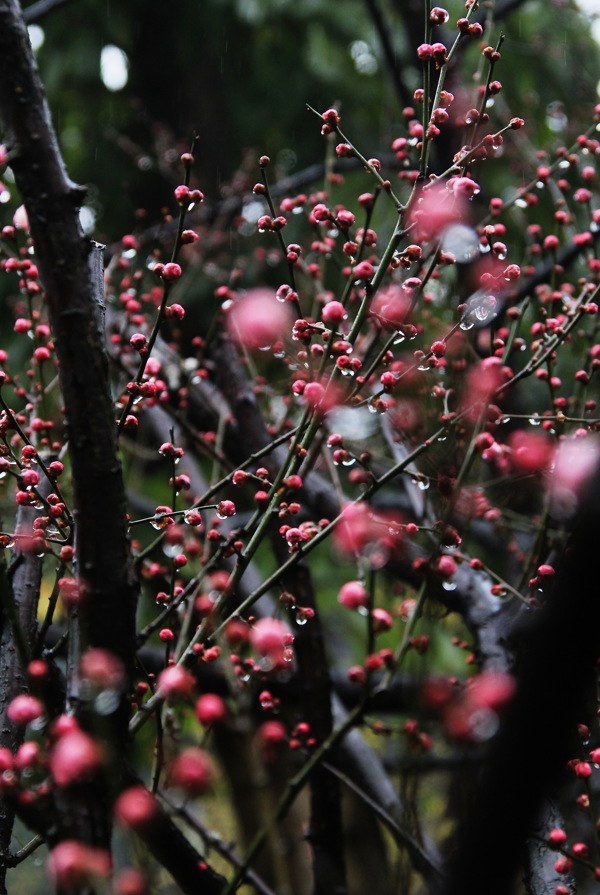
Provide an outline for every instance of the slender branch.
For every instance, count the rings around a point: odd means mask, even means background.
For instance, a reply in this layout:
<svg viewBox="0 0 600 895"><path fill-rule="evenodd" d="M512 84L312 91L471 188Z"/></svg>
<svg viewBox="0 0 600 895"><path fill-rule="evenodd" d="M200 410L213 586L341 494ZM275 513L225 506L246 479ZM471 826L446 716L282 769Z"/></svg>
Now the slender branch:
<svg viewBox="0 0 600 895"><path fill-rule="evenodd" d="M23 9L23 17L25 22L30 23L37 22L47 14L57 7L63 5L70 0L40 0Z"/></svg>

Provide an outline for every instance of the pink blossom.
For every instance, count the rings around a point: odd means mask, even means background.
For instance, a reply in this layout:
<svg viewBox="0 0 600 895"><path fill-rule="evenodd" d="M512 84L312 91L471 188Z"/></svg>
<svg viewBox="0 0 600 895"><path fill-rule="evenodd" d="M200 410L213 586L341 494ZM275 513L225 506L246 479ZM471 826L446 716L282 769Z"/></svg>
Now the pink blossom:
<svg viewBox="0 0 600 895"><path fill-rule="evenodd" d="M411 207L409 215L409 224L414 225L411 234L411 238L420 243L438 236L447 228L449 224L464 220L468 215L467 199L462 190L455 192L448 188L445 183L439 182L421 190L420 194Z"/></svg>
<svg viewBox="0 0 600 895"><path fill-rule="evenodd" d="M193 693L195 686L195 678L182 665L172 665L163 670L158 677L157 691L162 698L175 697L188 697Z"/></svg>
<svg viewBox="0 0 600 895"><path fill-rule="evenodd" d="M50 757L50 770L56 785L62 787L77 782L81 782L93 776L98 770L102 761L102 755L99 745L87 734L80 730L67 733L59 739L52 750Z"/></svg>
<svg viewBox="0 0 600 895"><path fill-rule="evenodd" d="M48 870L58 889L71 891L78 890L91 884L99 877L105 877L109 874L111 867L110 855L104 850L90 846L76 840L64 840L54 847L50 853L47 864Z"/></svg>
<svg viewBox="0 0 600 895"><path fill-rule="evenodd" d="M122 825L137 829L142 829L153 822L157 812L157 805L155 797L141 784L129 788L122 792L115 803L114 814L117 821Z"/></svg>
<svg viewBox="0 0 600 895"><path fill-rule="evenodd" d="M41 702L35 697L28 694L21 694L13 699L9 704L7 712L9 719L19 726L25 726L43 715L44 708Z"/></svg>
<svg viewBox="0 0 600 895"><path fill-rule="evenodd" d="M169 771L169 783L184 790L188 793L195 796L204 794L213 783L215 775L214 766L210 757L206 751L196 747L191 747L182 751L174 760Z"/></svg>
<svg viewBox="0 0 600 895"><path fill-rule="evenodd" d="M252 647L262 656L268 659L273 668L285 667L290 645L294 640L287 626L283 621L273 618L263 618L256 622L251 628L249 637Z"/></svg>
<svg viewBox="0 0 600 895"><path fill-rule="evenodd" d="M353 610L366 606L368 602L368 593L365 588L363 583L359 581L351 581L345 583L341 588L338 594L338 601L346 608Z"/></svg>
<svg viewBox="0 0 600 895"><path fill-rule="evenodd" d="M195 707L195 712L198 719L202 725L207 726L217 723L221 723L227 718L228 712L226 704L220 696L210 693L205 693L197 701Z"/></svg>
<svg viewBox="0 0 600 895"><path fill-rule="evenodd" d="M269 348L277 341L285 339L289 333L291 322L291 317L287 305L277 301L275 294L272 290L264 288L257 288L248 291L243 297L230 307L228 314L227 323L230 336L238 343L252 351Z"/></svg>

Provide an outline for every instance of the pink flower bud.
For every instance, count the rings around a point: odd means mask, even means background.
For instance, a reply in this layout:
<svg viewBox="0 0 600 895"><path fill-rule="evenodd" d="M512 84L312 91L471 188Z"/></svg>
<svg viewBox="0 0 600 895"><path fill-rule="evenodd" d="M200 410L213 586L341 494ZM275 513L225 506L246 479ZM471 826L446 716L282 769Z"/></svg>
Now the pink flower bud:
<svg viewBox="0 0 600 895"><path fill-rule="evenodd" d="M385 632L392 628L393 622L391 615L386 610L379 608L374 608L371 613L373 630L376 634Z"/></svg>
<svg viewBox="0 0 600 895"><path fill-rule="evenodd" d="M341 588L338 594L338 601L346 608L353 610L364 607L368 604L368 593L361 581L351 581L344 584Z"/></svg>
<svg viewBox="0 0 600 895"><path fill-rule="evenodd" d="M172 665L163 670L158 677L157 691L161 698L176 697L186 697L191 696L195 688L195 678L182 665Z"/></svg>
<svg viewBox="0 0 600 895"><path fill-rule="evenodd" d="M302 395L306 403L313 407L317 406L323 398L325 391L324 387L319 382L310 382L305 385Z"/></svg>
<svg viewBox="0 0 600 895"><path fill-rule="evenodd" d="M37 698L27 694L21 694L13 699L9 704L7 712L9 719L19 726L25 726L40 717L44 714L44 708L41 702Z"/></svg>
<svg viewBox="0 0 600 895"><path fill-rule="evenodd" d="M162 277L168 282L173 282L179 279L182 274L182 270L179 264L172 262L168 262L170 263L165 264L162 273Z"/></svg>
<svg viewBox="0 0 600 895"><path fill-rule="evenodd" d="M142 784L125 790L116 800L114 808L114 816L119 824L136 829L142 829L153 823L157 810L157 806L155 798Z"/></svg>
<svg viewBox="0 0 600 895"><path fill-rule="evenodd" d="M171 785L178 787L195 796L204 794L213 783L215 775L213 764L208 753L199 748L191 747L182 751L175 759L170 768L168 778Z"/></svg>
<svg viewBox="0 0 600 895"><path fill-rule="evenodd" d="M427 61L433 58L433 47L429 44L425 43L420 45L417 49L417 54L418 58L422 61Z"/></svg>
<svg viewBox="0 0 600 895"><path fill-rule="evenodd" d="M236 508L234 503L230 500L222 500L217 506L216 512L219 517L230 517L236 514Z"/></svg>
<svg viewBox="0 0 600 895"><path fill-rule="evenodd" d="M80 730L67 733L58 740L50 755L50 771L57 786L62 787L91 778L101 766L102 758L100 747L89 735Z"/></svg>
<svg viewBox="0 0 600 895"><path fill-rule="evenodd" d="M372 264L367 261L362 261L355 266L352 272L352 276L354 280L361 280L365 281L369 280L373 277L375 270Z"/></svg>
<svg viewBox="0 0 600 895"><path fill-rule="evenodd" d="M276 295L272 290L264 288L256 288L249 291L229 309L227 322L230 335L238 343L253 351L270 348L276 341L284 339L289 331L291 320L288 305L277 300Z"/></svg>
<svg viewBox="0 0 600 895"><path fill-rule="evenodd" d="M75 840L64 840L54 847L50 853L47 865L49 873L60 891L78 891L94 884L97 878L107 877L111 868L111 862L110 855L104 850L90 846Z"/></svg>
<svg viewBox="0 0 600 895"><path fill-rule="evenodd" d="M202 695L197 701L195 707L196 716L202 725L207 726L214 724L222 723L227 718L228 712L227 707L222 698L215 694L208 693Z"/></svg>
<svg viewBox="0 0 600 895"><path fill-rule="evenodd" d="M273 618L263 618L256 622L250 631L249 639L254 650L267 659L276 668L285 667L288 648L293 639L289 630L283 621Z"/></svg>
<svg viewBox="0 0 600 895"><path fill-rule="evenodd" d="M343 304L338 301L334 300L329 302L323 307L322 314L322 319L327 325L338 326L340 322L346 318L347 314Z"/></svg>

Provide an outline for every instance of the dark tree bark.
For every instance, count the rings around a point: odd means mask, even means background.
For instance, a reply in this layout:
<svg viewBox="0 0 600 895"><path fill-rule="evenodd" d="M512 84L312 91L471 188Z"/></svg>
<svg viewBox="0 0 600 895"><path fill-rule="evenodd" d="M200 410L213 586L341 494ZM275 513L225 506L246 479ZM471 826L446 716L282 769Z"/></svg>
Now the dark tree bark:
<svg viewBox="0 0 600 895"><path fill-rule="evenodd" d="M547 604L518 625L512 636L512 644L517 657L516 669L517 691L509 712L491 748L472 811L459 832L458 847L448 866L444 884L434 891L448 895L479 895L483 879L487 895L505 895L510 892L522 858L522 846L534 828L544 799L564 776L567 760L577 756L577 723L589 723L594 711L589 696L597 671L597 658L600 651L600 602L598 598L597 534L600 523L600 472L598 468L586 490L586 494L574 523L570 542L558 569L555 589Z"/></svg>
<svg viewBox="0 0 600 895"><path fill-rule="evenodd" d="M10 565L0 567L0 747L9 749L14 754L23 741L23 729L14 724L7 716L7 710L11 700L28 689L26 665L36 638L37 628L37 610L42 573L43 559L30 552L21 551L18 542L11 552ZM8 857L15 814L14 806L10 800L1 795L0 800L0 895L6 895L5 877L9 862ZM20 507L17 514L16 530L24 532L30 530L38 511L28 507Z"/></svg>
<svg viewBox="0 0 600 895"><path fill-rule="evenodd" d="M289 577L281 582L296 598L297 605L311 610L315 613L306 625L294 624L294 645L303 699L303 718L310 726L310 734L320 744L328 737L333 728L331 701L332 691L328 662L318 606L309 571L306 563L300 563ZM314 895L343 895L346 891L344 852L344 838L342 822L340 783L326 768L318 766L310 778L310 827L307 835L313 854ZM276 555L281 562L285 559L283 543L280 538Z"/></svg>
<svg viewBox="0 0 600 895"><path fill-rule="evenodd" d="M92 646L107 650L120 658L126 674L123 698L110 723L109 738L116 738L112 746L123 747L128 709L127 699L133 659L135 598L129 553L123 478L117 455L115 416L108 375L108 366L98 305L98 281L89 268L91 245L81 230L77 213L85 192L69 179L63 164L20 7L16 0L0 2L0 118L11 157L11 164L28 216L57 352L68 433L75 502L76 569L81 583L81 599L71 611L71 669L68 698L78 707L76 663L80 651ZM110 844L110 812L106 804L92 811L83 798L79 805L78 836L107 848Z"/></svg>
<svg viewBox="0 0 600 895"><path fill-rule="evenodd" d="M125 492L117 452L115 414L109 383L107 358L97 309L98 297L88 262L91 244L81 231L78 214L84 191L69 179L63 164L20 8L16 0L4 0L0 5L0 115L17 184L27 210L58 354L75 494L77 565L87 595L80 601L79 616L84 643L108 649L119 657L127 669L131 668L135 604L125 512Z"/></svg>

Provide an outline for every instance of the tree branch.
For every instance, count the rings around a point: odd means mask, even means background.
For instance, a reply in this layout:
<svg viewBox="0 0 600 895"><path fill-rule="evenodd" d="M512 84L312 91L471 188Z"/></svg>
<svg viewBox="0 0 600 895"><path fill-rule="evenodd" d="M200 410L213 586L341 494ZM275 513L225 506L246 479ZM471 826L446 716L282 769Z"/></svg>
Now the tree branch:
<svg viewBox="0 0 600 895"><path fill-rule="evenodd" d="M37 625L37 611L42 573L43 559L30 552L21 552L18 540L11 552L11 562L8 568L4 565L0 566L1 616L0 649L0 748L7 748L14 754L25 738L23 728L14 724L7 716L7 710L10 703L16 696L28 690L25 656L30 654L36 639ZM8 855L15 814L14 803L0 795L0 856ZM33 522L39 512L31 507L19 507L15 524L17 533L31 531ZM7 868L7 862L0 857L0 895L6 895L5 877ZM48 483L44 478L39 487L48 494ZM16 645L20 639L21 649Z"/></svg>
<svg viewBox="0 0 600 895"><path fill-rule="evenodd" d="M125 492L117 451L115 418L99 309L98 278L90 271L102 256L82 233L78 213L85 191L69 180L59 149L18 0L1 0L0 5L0 119L12 157L11 164L27 212L57 352L68 432L76 515L76 567L80 578L81 598L71 612L74 644L81 638L81 648L99 647L118 655L126 671L124 693L129 691L134 651L134 595L125 512ZM104 810L104 824L93 821L78 830L80 836L108 849L110 842L110 811ZM129 706L124 696L116 712L106 720L117 749L123 745ZM78 709L78 693L72 691Z"/></svg>
<svg viewBox="0 0 600 895"><path fill-rule="evenodd" d="M587 486L585 496L573 526L570 542L558 566L555 588L545 605L513 630L512 645L517 656L517 693L488 755L473 809L459 831L458 850L448 866L445 885L435 890L446 895L474 895L481 892L481 880L486 879L486 895L506 895L518 869L523 844L532 829L544 798L563 776L567 761L577 754L576 724L590 721L589 693L597 671L596 661L600 650L600 603L597 599L597 534L600 523L600 466ZM535 761L526 760L535 744Z"/></svg>

